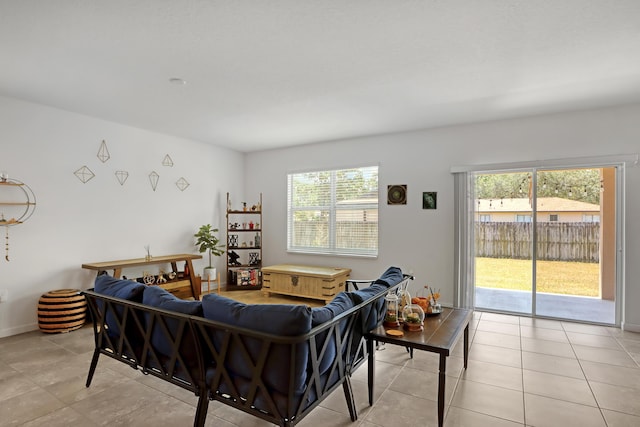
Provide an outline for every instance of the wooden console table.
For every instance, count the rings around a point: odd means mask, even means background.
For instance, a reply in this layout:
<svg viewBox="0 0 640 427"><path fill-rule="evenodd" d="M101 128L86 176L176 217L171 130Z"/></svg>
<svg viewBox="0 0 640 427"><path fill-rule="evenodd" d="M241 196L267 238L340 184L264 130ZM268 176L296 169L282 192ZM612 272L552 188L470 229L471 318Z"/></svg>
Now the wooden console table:
<svg viewBox="0 0 640 427"><path fill-rule="evenodd" d="M306 298L323 300L328 303L334 298L337 293L345 290L345 284L352 269L332 267L323 267L282 264L262 268L263 280L262 290L267 297L272 293L296 296Z"/></svg>
<svg viewBox="0 0 640 427"><path fill-rule="evenodd" d="M123 269L127 268L140 267L161 264L171 264L171 271L175 273L176 277L158 285L172 293L179 298L190 298L199 299L201 291L200 278L195 275L192 260L197 259L201 259L202 255L184 254L176 254L178 255L155 256L150 259L142 258L112 261L91 263L82 264L82 268L99 271L97 272L113 270L113 278L120 278ZM187 268L187 272L178 270L177 262L184 262Z"/></svg>

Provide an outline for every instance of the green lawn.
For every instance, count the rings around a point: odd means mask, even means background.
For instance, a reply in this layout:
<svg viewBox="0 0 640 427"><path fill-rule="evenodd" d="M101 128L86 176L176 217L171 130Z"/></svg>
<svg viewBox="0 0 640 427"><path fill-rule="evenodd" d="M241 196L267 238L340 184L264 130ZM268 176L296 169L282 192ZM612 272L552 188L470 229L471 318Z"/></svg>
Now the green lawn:
<svg viewBox="0 0 640 427"><path fill-rule="evenodd" d="M563 262L559 261L537 261L537 292L564 294L599 297L599 264L595 263ZM481 287L518 290L531 290L532 286L531 260L484 258L477 257L476 262L476 286Z"/></svg>

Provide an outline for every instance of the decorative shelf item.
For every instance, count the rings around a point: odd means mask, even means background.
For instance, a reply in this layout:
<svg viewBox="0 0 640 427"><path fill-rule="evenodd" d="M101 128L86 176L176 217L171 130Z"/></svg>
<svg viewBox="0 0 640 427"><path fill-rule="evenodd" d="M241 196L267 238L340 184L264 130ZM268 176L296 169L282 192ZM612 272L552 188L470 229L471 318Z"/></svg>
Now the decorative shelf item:
<svg viewBox="0 0 640 427"><path fill-rule="evenodd" d="M35 195L30 187L24 183L16 179L11 179L5 171L0 174L0 226L5 225L5 260L10 262L9 253L9 226L22 224L32 216L35 210L36 204L36 200Z"/></svg>
<svg viewBox="0 0 640 427"><path fill-rule="evenodd" d="M423 310L419 305L415 304L409 304L404 307L402 311L403 325L404 329L408 331L422 331L424 322L425 314Z"/></svg>

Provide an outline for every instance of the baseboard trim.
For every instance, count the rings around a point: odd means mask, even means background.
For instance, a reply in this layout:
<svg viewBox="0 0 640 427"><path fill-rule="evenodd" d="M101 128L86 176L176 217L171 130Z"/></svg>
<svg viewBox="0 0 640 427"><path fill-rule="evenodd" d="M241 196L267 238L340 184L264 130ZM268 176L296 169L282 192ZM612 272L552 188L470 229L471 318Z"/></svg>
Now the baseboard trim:
<svg viewBox="0 0 640 427"><path fill-rule="evenodd" d="M621 329L625 331L634 332L640 332L640 325L628 323L629 322L622 322L621 325Z"/></svg>
<svg viewBox="0 0 640 427"><path fill-rule="evenodd" d="M37 323L28 324L19 326L0 330L0 338L2 338L20 334L40 329L39 328Z"/></svg>

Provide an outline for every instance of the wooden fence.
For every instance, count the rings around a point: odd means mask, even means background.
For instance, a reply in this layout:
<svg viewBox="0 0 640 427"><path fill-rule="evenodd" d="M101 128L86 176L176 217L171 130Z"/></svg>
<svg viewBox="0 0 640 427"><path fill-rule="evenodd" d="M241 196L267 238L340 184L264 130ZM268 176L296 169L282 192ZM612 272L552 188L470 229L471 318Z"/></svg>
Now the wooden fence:
<svg viewBox="0 0 640 427"><path fill-rule="evenodd" d="M599 259L600 223L570 222L545 222L537 224L537 260L546 260L585 262L598 263ZM532 259L531 240L533 223L501 222L475 222L475 243L476 257Z"/></svg>

